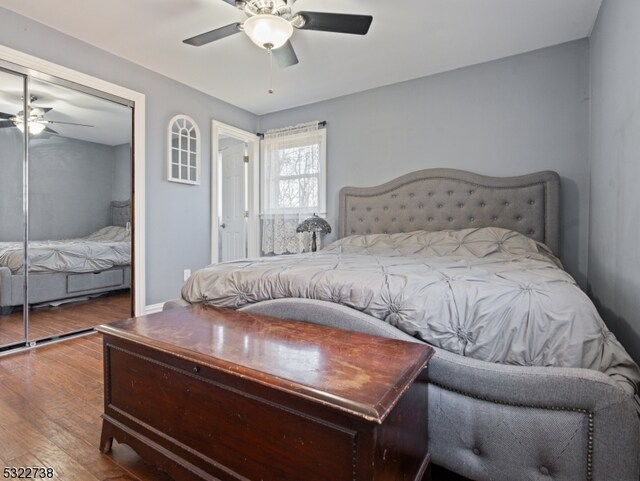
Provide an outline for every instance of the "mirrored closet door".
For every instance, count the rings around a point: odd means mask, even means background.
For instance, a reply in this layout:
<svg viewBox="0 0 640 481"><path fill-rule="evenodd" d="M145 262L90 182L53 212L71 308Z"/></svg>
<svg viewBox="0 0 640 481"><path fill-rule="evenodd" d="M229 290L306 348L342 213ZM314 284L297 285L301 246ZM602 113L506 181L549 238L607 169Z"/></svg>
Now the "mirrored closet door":
<svg viewBox="0 0 640 481"><path fill-rule="evenodd" d="M26 341L26 317L21 308L24 301L24 279L22 266L24 262L25 226L24 192L25 176L25 135L10 118L24 109L23 97L26 84L26 76L13 72L0 69L0 132L0 307L0 348Z"/></svg>
<svg viewBox="0 0 640 481"><path fill-rule="evenodd" d="M98 92L28 72L24 76L13 75L25 84L19 92L8 88L9 83L2 82L0 110L5 125L0 130L0 152L6 152L5 142L12 147L11 152L23 146L12 162L20 166L11 170L13 190L1 189L1 241L14 244L4 249L14 250L13 263L0 251L0 272L4 274L0 281L0 347L23 343L29 345L42 340L56 340L71 333L87 331L100 324L128 317L132 314L131 283L132 222L131 215L132 177L132 108L126 103L103 97ZM19 320L22 328L21 335L16 334ZM15 169L23 176L12 174ZM3 163L10 162L7 155Z"/></svg>

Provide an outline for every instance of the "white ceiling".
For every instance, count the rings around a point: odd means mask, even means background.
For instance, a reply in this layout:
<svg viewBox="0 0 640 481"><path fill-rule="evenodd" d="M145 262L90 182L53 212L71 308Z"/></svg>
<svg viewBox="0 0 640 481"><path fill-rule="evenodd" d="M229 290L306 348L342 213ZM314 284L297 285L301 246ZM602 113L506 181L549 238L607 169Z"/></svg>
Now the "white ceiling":
<svg viewBox="0 0 640 481"><path fill-rule="evenodd" d="M31 107L52 108L44 115L45 119L53 122L47 126L61 136L113 146L131 142L132 116L130 108L113 102L68 88L39 80L34 78L29 84L30 94L38 98L31 103ZM14 115L23 110L23 86L22 77L0 71L0 112ZM55 121L85 124L91 127L60 124ZM34 138L42 138L47 135L40 134Z"/></svg>
<svg viewBox="0 0 640 481"><path fill-rule="evenodd" d="M319 11L374 15L370 32L365 36L309 31L295 31L292 42L300 60L300 64L284 69L274 68L274 94L268 94L268 55L240 33L199 48L185 45L183 39L244 19L244 14L222 0L0 0L0 5L96 46L254 113L263 114L517 54L589 36L602 0L402 0L297 0L292 11Z"/></svg>

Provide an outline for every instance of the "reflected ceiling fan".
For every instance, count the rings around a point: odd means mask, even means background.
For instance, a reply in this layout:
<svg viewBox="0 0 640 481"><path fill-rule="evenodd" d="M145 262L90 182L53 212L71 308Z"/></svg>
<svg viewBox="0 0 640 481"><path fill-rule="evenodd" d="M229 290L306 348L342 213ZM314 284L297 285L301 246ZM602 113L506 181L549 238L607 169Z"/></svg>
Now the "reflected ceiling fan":
<svg viewBox="0 0 640 481"><path fill-rule="evenodd" d="M27 120L29 128L29 132L34 135L44 132L51 134L58 134L58 132L47 126L51 124L60 124L87 127L94 127L91 125L77 123L49 120L44 118L45 114L53 109L49 107L28 107L28 113ZM25 120L24 109L15 114L11 114L0 112L0 128L17 127L20 131L24 132L24 124ZM39 99L32 95L30 98L30 103Z"/></svg>
<svg viewBox="0 0 640 481"><path fill-rule="evenodd" d="M373 16L334 13L301 11L294 13L290 9L296 0L223 0L243 11L249 17L242 23L235 23L186 39L184 43L195 46L201 46L226 37L239 32L244 31L255 44L273 54L279 66L283 68L298 64L298 59L290 41L294 29L305 30L311 30L362 35L367 33L372 22Z"/></svg>

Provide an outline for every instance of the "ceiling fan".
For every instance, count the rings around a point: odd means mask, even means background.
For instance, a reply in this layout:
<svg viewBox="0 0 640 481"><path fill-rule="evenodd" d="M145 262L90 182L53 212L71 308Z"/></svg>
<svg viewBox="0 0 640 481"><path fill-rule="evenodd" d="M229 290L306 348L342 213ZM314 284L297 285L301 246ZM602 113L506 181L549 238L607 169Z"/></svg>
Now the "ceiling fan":
<svg viewBox="0 0 640 481"><path fill-rule="evenodd" d="M58 132L47 126L50 124L59 124L80 126L87 127L94 127L91 125L77 123L49 120L44 118L45 114L53 109L49 107L28 107L28 114L26 119L28 123L30 134L37 135L43 132L51 134L58 134ZM0 112L0 128L17 127L20 131L24 132L25 115L23 109L16 114L11 114ZM35 102L38 98L32 95L30 98L30 103Z"/></svg>
<svg viewBox="0 0 640 481"><path fill-rule="evenodd" d="M298 64L298 59L290 41L294 28L301 30L311 30L364 35L368 32L373 16L334 13L301 11L293 13L290 8L296 0L223 0L243 11L249 17L242 23L235 23L200 34L183 41L184 43L195 46L201 46L226 37L239 32L244 31L255 44L273 54L279 66L283 68Z"/></svg>

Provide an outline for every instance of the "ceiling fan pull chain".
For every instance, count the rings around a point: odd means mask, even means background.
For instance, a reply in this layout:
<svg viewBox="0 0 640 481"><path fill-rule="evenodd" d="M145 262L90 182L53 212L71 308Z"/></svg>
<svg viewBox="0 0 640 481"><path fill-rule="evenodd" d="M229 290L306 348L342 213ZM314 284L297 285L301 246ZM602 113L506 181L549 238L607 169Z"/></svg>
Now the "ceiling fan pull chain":
<svg viewBox="0 0 640 481"><path fill-rule="evenodd" d="M273 86L273 60L272 47L268 47L267 50L269 57L269 87L268 91L269 95L274 93Z"/></svg>

